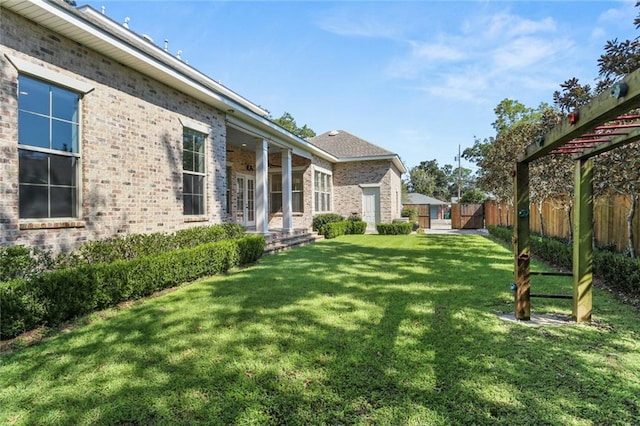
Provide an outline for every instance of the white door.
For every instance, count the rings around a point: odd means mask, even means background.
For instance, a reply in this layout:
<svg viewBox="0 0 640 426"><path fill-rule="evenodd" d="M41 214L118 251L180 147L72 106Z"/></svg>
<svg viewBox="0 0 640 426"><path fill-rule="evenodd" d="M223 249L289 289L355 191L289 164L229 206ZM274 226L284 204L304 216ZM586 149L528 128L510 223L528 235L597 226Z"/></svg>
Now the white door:
<svg viewBox="0 0 640 426"><path fill-rule="evenodd" d="M237 175L236 210L237 213L236 222L247 227L255 226L255 179L253 176L243 175Z"/></svg>
<svg viewBox="0 0 640 426"><path fill-rule="evenodd" d="M363 188L363 213L362 218L367 224L367 232L376 232L376 225L380 220L380 190L376 187L371 188Z"/></svg>

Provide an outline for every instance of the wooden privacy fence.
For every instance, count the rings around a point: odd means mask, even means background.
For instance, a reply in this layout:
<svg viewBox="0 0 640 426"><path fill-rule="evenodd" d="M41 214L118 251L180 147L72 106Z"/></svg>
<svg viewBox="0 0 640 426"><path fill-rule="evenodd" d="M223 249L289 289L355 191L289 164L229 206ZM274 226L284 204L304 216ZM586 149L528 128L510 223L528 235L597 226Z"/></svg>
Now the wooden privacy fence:
<svg viewBox="0 0 640 426"><path fill-rule="evenodd" d="M451 208L451 227L454 229L479 229L484 228L484 204L454 204Z"/></svg>
<svg viewBox="0 0 640 426"><path fill-rule="evenodd" d="M594 238L597 246L605 246L615 245L617 251L623 251L627 248L628 234L626 219L630 208L630 198L626 196L598 197L594 203ZM550 200L544 202L542 206L542 220L545 235L563 238L571 238L568 211L560 207L560 200ZM485 221L487 225L513 226L513 206L494 202L485 202ZM531 203L529 220L531 232L542 233L542 229L537 205ZM634 218L633 227L635 249L638 253L640 246L640 212L637 212Z"/></svg>
<svg viewBox="0 0 640 426"><path fill-rule="evenodd" d="M430 216L430 205L424 204L403 204L403 208L412 208L417 210L418 214L418 220L419 228L427 229L431 227Z"/></svg>

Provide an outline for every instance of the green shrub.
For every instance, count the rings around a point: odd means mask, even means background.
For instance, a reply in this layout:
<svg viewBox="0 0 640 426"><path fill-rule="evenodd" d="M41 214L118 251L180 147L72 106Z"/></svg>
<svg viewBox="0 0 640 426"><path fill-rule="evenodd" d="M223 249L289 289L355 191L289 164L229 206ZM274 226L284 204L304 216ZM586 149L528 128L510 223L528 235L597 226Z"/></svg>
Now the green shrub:
<svg viewBox="0 0 640 426"><path fill-rule="evenodd" d="M380 223L376 225L377 232L382 235L407 235L411 233L413 229L413 223L409 222L396 222L392 223Z"/></svg>
<svg viewBox="0 0 640 426"><path fill-rule="evenodd" d="M28 279L32 278L44 272L53 268L55 263L49 251L21 246L8 246L6 247L0 247L0 282L23 278Z"/></svg>
<svg viewBox="0 0 640 426"><path fill-rule="evenodd" d="M628 294L635 296L640 295L640 260L630 258L619 253L612 252L608 247L603 250L594 249L593 272L595 276L604 280L610 286ZM573 247L569 241L532 235L530 237L531 252L538 257L566 269L572 269L572 259ZM489 226L488 229L491 235L504 241L512 242L513 230L503 227Z"/></svg>
<svg viewBox="0 0 640 426"><path fill-rule="evenodd" d="M406 208L402 208L401 213L401 217L406 217L411 219L409 220L415 220L418 216L418 210L415 208L404 207Z"/></svg>
<svg viewBox="0 0 640 426"><path fill-rule="evenodd" d="M312 229L320 234L324 233L322 231L323 226L329 223L344 221L344 217L338 214L334 213L323 213L317 215L313 217L312 224Z"/></svg>
<svg viewBox="0 0 640 426"><path fill-rule="evenodd" d="M246 265L256 262L263 255L266 245L265 238L260 235L251 235L238 240L239 265Z"/></svg>
<svg viewBox="0 0 640 426"><path fill-rule="evenodd" d="M367 228L367 224L365 221L352 219L351 217L347 222L347 228L345 231L346 234L365 234Z"/></svg>
<svg viewBox="0 0 640 426"><path fill-rule="evenodd" d="M338 236L345 235L350 222L344 220L337 222L331 222L326 224L321 227L321 233L325 238L330 239L338 237Z"/></svg>
<svg viewBox="0 0 640 426"><path fill-rule="evenodd" d="M105 262L109 263L119 260L126 260L168 252L173 250L196 247L200 245L223 240L239 238L245 235L245 228L237 224L226 223L210 226L193 227L177 231L172 234L157 233L147 234L133 234L125 236L117 236L99 241L89 242L83 245L73 254L69 256L60 263L67 267L71 267L81 263L91 264Z"/></svg>
<svg viewBox="0 0 640 426"><path fill-rule="evenodd" d="M33 291L30 291L30 285L25 279L18 279L5 282L0 282L0 340L7 339L18 335L26 331L31 330L43 324L45 309L40 299L38 299Z"/></svg>
<svg viewBox="0 0 640 426"><path fill-rule="evenodd" d="M254 262L261 256L265 246L264 236L252 235L243 238L212 242L194 247L126 260L119 260L109 263L84 264L74 268L67 268L41 274L32 280L16 280L0 284L0 307L2 315L0 335L3 340L40 325L54 326L73 317L115 305L123 301L147 296L156 291L168 288L206 276L224 273L234 266Z"/></svg>

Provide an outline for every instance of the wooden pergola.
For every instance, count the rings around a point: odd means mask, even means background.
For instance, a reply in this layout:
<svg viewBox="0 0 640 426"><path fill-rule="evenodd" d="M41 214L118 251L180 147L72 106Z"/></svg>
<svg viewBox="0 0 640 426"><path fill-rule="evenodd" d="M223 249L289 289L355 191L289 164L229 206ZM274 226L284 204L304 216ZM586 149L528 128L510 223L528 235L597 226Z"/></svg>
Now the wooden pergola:
<svg viewBox="0 0 640 426"><path fill-rule="evenodd" d="M630 74L577 111L571 113L539 140L529 145L518 159L514 175L515 227L514 232L515 318L519 320L529 320L531 314L530 299L532 295L530 291L530 260L529 163L546 155L571 155L575 162L573 241L573 295L567 297L573 300L572 319L578 322L590 321L592 313L593 253L592 243L593 229L593 157L623 145L640 140L640 115L632 115L627 113L640 105L640 69ZM553 298L558 295L545 295Z"/></svg>

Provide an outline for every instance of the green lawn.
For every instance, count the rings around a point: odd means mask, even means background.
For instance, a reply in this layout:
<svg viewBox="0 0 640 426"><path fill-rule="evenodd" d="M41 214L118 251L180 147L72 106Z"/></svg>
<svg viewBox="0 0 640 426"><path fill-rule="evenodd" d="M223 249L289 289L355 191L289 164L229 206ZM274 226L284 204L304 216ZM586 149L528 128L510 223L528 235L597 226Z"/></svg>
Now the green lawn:
<svg viewBox="0 0 640 426"><path fill-rule="evenodd" d="M429 235L391 236L344 236L264 258L255 266L194 283L162 296L87 317L69 332L57 334L43 343L0 356L0 424L111 424L116 425L191 424L414 424L530 424L569 425L638 424L640 420L640 316L638 310L615 302L606 292L595 290L593 324L535 328L498 319L497 312L512 311L512 258L509 250L482 236ZM571 292L570 278L532 277L535 292ZM571 313L571 300L534 299L533 313Z"/></svg>

